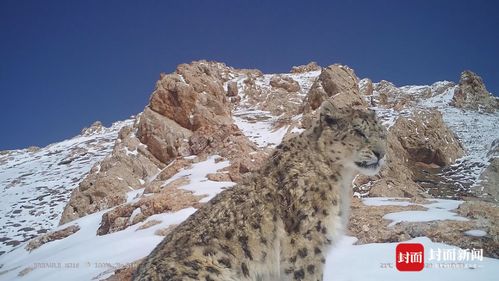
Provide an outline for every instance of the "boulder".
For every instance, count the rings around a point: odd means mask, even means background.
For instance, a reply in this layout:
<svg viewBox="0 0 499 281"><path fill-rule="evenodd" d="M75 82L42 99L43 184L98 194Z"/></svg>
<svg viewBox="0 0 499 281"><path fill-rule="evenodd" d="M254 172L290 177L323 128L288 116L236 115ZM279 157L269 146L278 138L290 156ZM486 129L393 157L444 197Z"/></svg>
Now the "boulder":
<svg viewBox="0 0 499 281"><path fill-rule="evenodd" d="M159 169L163 168L163 164L150 153L146 146L142 144L136 136L137 123L133 126L126 126L120 131L114 147L112 153L105 158L99 163L95 164L76 189L72 193L69 201L65 207L59 224L63 224L86 215L121 204L126 202L127 194L131 188L140 188L144 180L155 175Z"/></svg>
<svg viewBox="0 0 499 281"><path fill-rule="evenodd" d="M237 82L233 81L232 81L227 84L227 96L229 97L233 97L238 96L238 89Z"/></svg>
<svg viewBox="0 0 499 281"><path fill-rule="evenodd" d="M367 104L361 96L358 84L358 79L353 70L346 66L335 64L322 69L322 71L317 80L315 81L306 97L305 110L307 112L317 109L326 99L331 99L333 103L340 108L345 107L367 107Z"/></svg>
<svg viewBox="0 0 499 281"><path fill-rule="evenodd" d="M104 127L100 121L95 121L90 127L82 129L80 134L83 136L89 136L95 133L100 132L102 131Z"/></svg>
<svg viewBox="0 0 499 281"><path fill-rule="evenodd" d="M174 188L163 189L160 193L150 196L142 198L137 202L125 204L117 207L103 214L100 226L97 231L97 235L103 235L119 231L137 223L144 221L149 217L155 214L169 212L173 212L190 207L197 207L202 196L196 196L192 194L192 192Z"/></svg>
<svg viewBox="0 0 499 281"><path fill-rule="evenodd" d="M454 93L453 99L450 104L453 106L465 109L478 110L482 110L489 113L494 112L499 108L499 99L491 95L487 90L480 76L468 70L461 72L459 84Z"/></svg>
<svg viewBox="0 0 499 281"><path fill-rule="evenodd" d="M170 161L178 156L186 156L190 155L189 145L187 139L192 135L191 131L181 126L177 123L166 117L146 107L140 117L138 125L137 136L140 141L147 146L147 149L159 160L164 163L169 163Z"/></svg>
<svg viewBox="0 0 499 281"><path fill-rule="evenodd" d="M452 131L443 123L442 114L438 111L433 109L425 111L415 111L411 117L399 117L394 125L391 129L397 136L402 146L408 153L410 159L414 162L421 162L427 164L435 164L441 167L450 165L457 159L464 155L464 149Z"/></svg>
<svg viewBox="0 0 499 281"><path fill-rule="evenodd" d="M392 83L385 80L381 80L380 82L373 85L373 93L377 93L377 96L371 99L373 106L380 106L384 108L392 108L399 111L408 106L409 105L413 104L414 100L416 97L415 93L408 94L401 89L397 87ZM431 91L429 86L427 90L427 96Z"/></svg>
<svg viewBox="0 0 499 281"><path fill-rule="evenodd" d="M274 75L270 80L270 85L275 88L279 88L284 90L288 92L297 92L301 90L300 86L297 81L294 80L290 77L282 75Z"/></svg>
<svg viewBox="0 0 499 281"><path fill-rule="evenodd" d="M368 104L360 94L358 79L353 70L346 66L335 64L322 69L321 73L315 81L306 96L302 108L303 115L302 122L303 128L308 128L316 117L315 110L327 99L331 100L338 108L348 107L367 108Z"/></svg>
<svg viewBox="0 0 499 281"><path fill-rule="evenodd" d="M31 252L32 251L38 248L43 245L52 241L63 239L79 231L80 227L77 225L72 225L62 229L43 234L29 241L25 248L27 250Z"/></svg>
<svg viewBox="0 0 499 281"><path fill-rule="evenodd" d="M293 66L291 70L289 71L292 73L304 73L313 71L317 71L321 69L321 67L315 62L309 62L308 64L304 65L297 66Z"/></svg>
<svg viewBox="0 0 499 281"><path fill-rule="evenodd" d="M359 86L360 94L364 96L369 96L373 95L374 87L372 82L369 78L365 78L359 81Z"/></svg>
<svg viewBox="0 0 499 281"><path fill-rule="evenodd" d="M199 130L194 133L189 140L191 150L192 154L199 155L217 154L228 159L236 159L247 153L254 152L257 148L253 143L248 140L235 124L223 125L216 128L216 129L208 127Z"/></svg>
<svg viewBox="0 0 499 281"><path fill-rule="evenodd" d="M194 131L202 127L223 124L229 124L232 122L231 118L230 107L223 88L223 81L221 71L216 64L212 64L202 61L189 64L182 64L177 67L176 73L164 75L156 84L156 88L152 94L149 106L152 110L174 121L184 128Z"/></svg>

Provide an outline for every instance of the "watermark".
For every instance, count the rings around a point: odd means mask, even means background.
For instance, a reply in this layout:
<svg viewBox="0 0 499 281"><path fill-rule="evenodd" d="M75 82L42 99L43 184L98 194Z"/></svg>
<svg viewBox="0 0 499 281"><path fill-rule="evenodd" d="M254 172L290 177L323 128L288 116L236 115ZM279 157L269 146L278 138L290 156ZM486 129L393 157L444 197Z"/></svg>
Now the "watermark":
<svg viewBox="0 0 499 281"><path fill-rule="evenodd" d="M400 271L419 271L423 270L424 266L424 245L417 243L402 243L397 245L396 250L396 268Z"/></svg>
<svg viewBox="0 0 499 281"><path fill-rule="evenodd" d="M380 263L380 268L387 269L392 269L396 268L399 271L420 271L426 269L475 269L483 266L479 263L483 261L483 249L478 249L474 248L470 249L463 249L455 247L447 248L434 247L425 249L423 244L417 243L401 243L397 245L395 252L395 262Z"/></svg>
<svg viewBox="0 0 499 281"><path fill-rule="evenodd" d="M483 249L478 249L472 248L474 249L446 248L442 248L444 249L439 248L435 249L431 248L429 252L430 253L429 262L434 260L438 262L443 261L449 261L454 262L458 261L460 262L479 261L483 261Z"/></svg>
<svg viewBox="0 0 499 281"><path fill-rule="evenodd" d="M120 263L122 262L95 262L88 261L84 262L36 262L28 266L33 269L87 269L91 268L102 269L108 269L131 268L137 268L139 264L138 262Z"/></svg>

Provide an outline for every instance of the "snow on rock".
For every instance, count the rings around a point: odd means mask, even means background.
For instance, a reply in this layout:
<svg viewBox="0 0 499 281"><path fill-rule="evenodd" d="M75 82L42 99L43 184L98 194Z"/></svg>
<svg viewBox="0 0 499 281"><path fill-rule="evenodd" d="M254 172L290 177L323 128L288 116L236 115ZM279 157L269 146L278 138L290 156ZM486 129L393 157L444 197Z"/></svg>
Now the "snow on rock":
<svg viewBox="0 0 499 281"><path fill-rule="evenodd" d="M414 111L421 110L436 109L441 112L444 123L448 126L457 137L467 153L456 161L453 165L442 170L440 175L457 187L456 191L469 192L472 188L476 188L480 183L479 177L488 165L490 157L487 156L487 147L499 136L499 111L486 112L478 110L464 110L450 105L455 93L459 86L452 82L446 81L435 82L431 85L412 85L397 87L388 81L382 81L374 84L374 90L372 95L364 97L370 104L384 124L389 128L395 123L399 116L410 117ZM361 79L361 86L367 84L367 79Z"/></svg>
<svg viewBox="0 0 499 281"><path fill-rule="evenodd" d="M429 209L425 211L405 211L387 214L382 218L393 221L388 226L392 226L398 223L403 222L423 222L439 220L450 220L465 221L469 220L450 211L457 208L463 201L450 200L440 199L434 199L431 201L436 201L435 203L427 204L422 204Z"/></svg>
<svg viewBox="0 0 499 281"><path fill-rule="evenodd" d="M418 205L427 208L427 210L421 211L405 211L386 214L383 218L393 221L388 225L391 226L401 222L425 222L439 220L448 220L467 221L468 219L460 216L453 212L463 201L442 199L433 199L428 203L424 204L410 203L408 198L403 198L374 197L370 198L363 198L362 200L365 205L370 206L403 206Z"/></svg>
<svg viewBox="0 0 499 281"><path fill-rule="evenodd" d="M487 232L483 230L474 229L472 230L466 231L465 234L469 236L480 237L486 236L487 234Z"/></svg>
<svg viewBox="0 0 499 281"><path fill-rule="evenodd" d="M276 129L274 128L274 124L277 119L276 117L267 112L259 110L248 110L242 109L234 112L234 116L233 117L236 124L239 128L250 140L254 142L260 147L265 147L270 146L274 147L281 143L284 136L287 131L287 127L283 127Z"/></svg>
<svg viewBox="0 0 499 281"><path fill-rule="evenodd" d="M163 238L155 233L180 223L196 211L193 207L175 212L152 215L144 221L106 235L96 236L103 213L114 209L111 208L77 219L56 229L78 224L80 230L74 234L59 240L49 242L29 253L25 248L29 234L45 229L53 229L70 194L93 165L109 153L120 126L129 121L125 121L109 129L88 130L88 134L35 151L16 151L0 154L0 197L3 206L8 206L0 211L0 239L4 244L0 250L16 248L0 257L0 280L83 280L102 279L112 274L113 270L130 264L148 255ZM220 95L231 87L232 118L234 122L248 138L261 148L276 147L288 131L298 133L303 129L280 123L285 118L302 118L295 109L300 107L320 73L320 68L312 67L288 74L281 74L282 78L291 78L299 84L299 90L294 93L272 89L271 81L275 74L260 74L255 71L236 71L222 74L224 82L216 85ZM499 113L486 114L478 112L470 112L448 106L456 87L450 82L438 82L430 86L406 86L398 88L385 80L382 86L398 95L386 97L376 90L363 97L389 129L401 115L410 119L414 110L436 108L442 112L444 120L464 144L468 153L455 164L456 170L462 174L468 171L464 178L476 181L487 160L483 146L489 144L498 135ZM416 273L399 272L394 267L396 243L383 243L355 245L356 237L345 237L330 249L326 264L326 274L323 280L453 280L491 280L499 274L499 260L485 258L461 269L428 268ZM435 199L427 203L413 203L404 198L363 198L363 204L370 206L403 206L420 205L427 210L389 213L382 217L392 221L391 226L403 222L423 222L439 220L468 220L453 212L463 201ZM209 180L208 175L228 167L230 163L219 159L217 155L213 155L178 172L162 184L166 186L176 180L186 178L186 183L178 188L191 191L198 195L206 195L200 202L207 202L225 188L230 188L235 183ZM454 246L432 242L429 238L420 237L407 242L422 243L426 249L449 248ZM135 190L131 189L126 195L127 203L136 202L140 196L155 196L151 194L143 194L144 188ZM480 237L488 235L479 225L463 233L463 235ZM176 76L181 83L193 79L181 73ZM133 157L137 155L137 150L126 150L124 154ZM426 264L437 264L426 255L425 260ZM132 213L132 217L140 215L140 207ZM192 115L186 115L185 123L191 119ZM361 83L363 88L367 87L367 80ZM203 83L194 86L206 87ZM195 155L184 158L194 159Z"/></svg>
<svg viewBox="0 0 499 281"><path fill-rule="evenodd" d="M188 190L194 192L195 195L206 195L200 202L207 202L225 188L235 185L235 182L221 182L208 180L207 175L211 173L216 173L217 171L229 166L229 161L225 161L215 162L219 156L215 155L211 155L207 160L194 164L188 169L183 169L173 176L162 185L165 186L174 181L181 178L186 177L189 179L189 184L181 186L182 189Z"/></svg>
<svg viewBox="0 0 499 281"><path fill-rule="evenodd" d="M45 244L29 253L22 247L18 247L13 251L4 255L0 256L0 264L3 264L2 271L7 271L0 276L1 280L45 281L60 280L88 281L101 274L120 267L125 266L149 254L153 249L164 237L153 234L158 230L169 226L178 224L195 212L195 208L187 208L174 213L152 215L144 223L135 225L121 231L101 236L96 236L96 232L99 227L103 211L89 215L62 226L60 228L75 224L80 225L80 231L66 238ZM162 222L145 229L137 230L140 226L152 220L157 220ZM25 275L21 277L17 274L27 268L33 269Z"/></svg>
<svg viewBox="0 0 499 281"><path fill-rule="evenodd" d="M442 113L444 121L447 125L457 136L463 145L466 151L466 155L457 160L450 170L443 173L451 178L454 174L459 177L459 181L467 183L467 185L472 186L479 184L479 177L488 164L487 147L496 139L499 134L499 111L488 113L470 110L464 110L454 107L448 105L451 101L457 86L455 86L438 95L422 101L418 104L423 107L435 107Z"/></svg>
<svg viewBox="0 0 499 281"><path fill-rule="evenodd" d="M362 200L363 204L367 205L368 206L390 206L388 205L395 206L406 206L415 205L415 203L413 203L409 202L407 198L399 198L379 197L370 197L368 198L363 198Z"/></svg>
<svg viewBox="0 0 499 281"><path fill-rule="evenodd" d="M55 143L35 151L26 149L9 151L0 156L0 200L2 208L0 208L0 254L11 249L22 242L46 232L57 226L63 209L68 200L72 191L89 171L94 164L98 162L111 152L119 130L124 126L131 124L132 119L114 123L111 127L107 128L100 126L98 130L83 130L82 134L70 139Z"/></svg>

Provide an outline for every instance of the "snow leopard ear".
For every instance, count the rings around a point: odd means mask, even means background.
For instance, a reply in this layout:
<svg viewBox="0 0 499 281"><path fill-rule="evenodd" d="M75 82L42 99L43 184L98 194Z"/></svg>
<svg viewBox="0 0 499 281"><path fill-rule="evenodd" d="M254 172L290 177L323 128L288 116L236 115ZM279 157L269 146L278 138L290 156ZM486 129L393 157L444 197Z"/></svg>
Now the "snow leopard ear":
<svg viewBox="0 0 499 281"><path fill-rule="evenodd" d="M344 113L342 109L336 107L330 100L327 100L322 103L320 110L320 121L323 126L334 126L341 122L339 121L344 118Z"/></svg>

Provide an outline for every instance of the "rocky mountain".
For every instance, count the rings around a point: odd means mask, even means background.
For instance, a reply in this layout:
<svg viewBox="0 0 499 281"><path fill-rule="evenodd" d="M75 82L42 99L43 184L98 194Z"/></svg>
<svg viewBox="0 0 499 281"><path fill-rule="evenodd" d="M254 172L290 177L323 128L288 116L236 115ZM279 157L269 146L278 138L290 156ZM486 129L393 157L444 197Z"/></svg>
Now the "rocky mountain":
<svg viewBox="0 0 499 281"><path fill-rule="evenodd" d="M58 226L62 211L70 198L71 193L88 173L92 166L98 167L100 161L106 156L110 154L120 129L132 123L132 119L114 123L110 128L104 128L99 121L88 128L83 129L80 135L68 140L49 145L43 148L33 147L21 150L0 151L0 200L2 208L0 210L0 240L2 244L0 250L2 254L23 242L49 231Z"/></svg>
<svg viewBox="0 0 499 281"><path fill-rule="evenodd" d="M51 280L60 276L62 267L68 280L126 280L133 268L132 263L147 255L166 233L224 188L229 188L260 166L283 139L294 137L310 125L321 103L328 98L340 107L372 108L388 129L387 164L376 177L358 176L353 183L355 197L349 234L357 238L357 244L404 241L419 237L445 243L463 248L482 248L486 257L499 258L499 231L498 224L499 176L498 172L499 100L488 92L480 77L469 71L463 71L458 84L446 81L422 86L397 86L387 81L373 82L367 78L359 79L351 68L339 64L321 67L314 63L293 67L289 73L266 74L254 69L236 69L219 62L199 61L181 65L171 74L161 74L145 110L128 120L117 122L107 129L97 122L74 138L42 148L0 152L0 201L4 207L1 211L0 248L0 278L31 280ZM340 261L330 259L336 269ZM415 214L426 219L409 219Z"/></svg>

